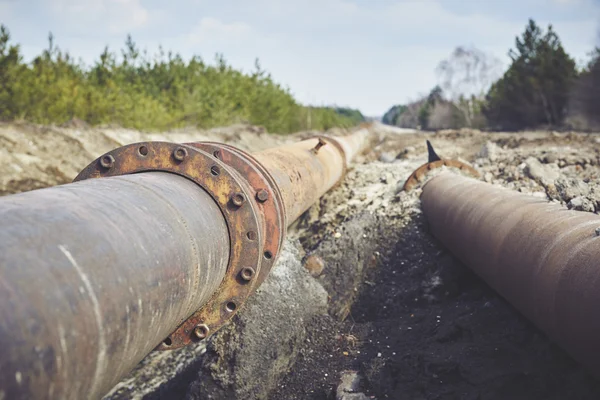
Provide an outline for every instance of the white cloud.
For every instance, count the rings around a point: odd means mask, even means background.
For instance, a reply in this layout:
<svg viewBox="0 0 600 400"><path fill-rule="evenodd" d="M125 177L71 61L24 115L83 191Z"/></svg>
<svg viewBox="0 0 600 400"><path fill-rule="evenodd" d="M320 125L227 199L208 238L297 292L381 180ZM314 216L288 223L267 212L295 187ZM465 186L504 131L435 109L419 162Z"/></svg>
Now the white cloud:
<svg viewBox="0 0 600 400"><path fill-rule="evenodd" d="M100 28L100 32L107 30L110 34L120 34L130 32L142 27L148 22L149 16L148 10L141 4L140 0L50 0L53 11L62 19L67 20L77 28L87 30Z"/></svg>

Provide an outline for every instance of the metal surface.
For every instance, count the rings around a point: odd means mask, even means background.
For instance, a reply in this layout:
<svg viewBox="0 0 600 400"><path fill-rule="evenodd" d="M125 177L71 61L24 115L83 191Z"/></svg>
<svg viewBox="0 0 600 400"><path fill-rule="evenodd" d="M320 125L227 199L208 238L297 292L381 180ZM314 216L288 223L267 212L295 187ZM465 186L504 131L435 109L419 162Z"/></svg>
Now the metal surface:
<svg viewBox="0 0 600 400"><path fill-rule="evenodd" d="M460 161L448 159L443 159L437 154L429 140L426 141L428 153L428 162L422 165L413 172L405 182L403 186L403 191L408 191L425 182L427 174L432 170L444 167L455 168L473 177L477 178L480 176L479 172L467 164Z"/></svg>
<svg viewBox="0 0 600 400"><path fill-rule="evenodd" d="M229 257L229 241L226 224L217 205L209 195L188 179L160 171L142 174L93 180L0 198L0 399L83 399L100 397L186 318L209 299L224 277Z"/></svg>
<svg viewBox="0 0 600 400"><path fill-rule="evenodd" d="M249 173L243 176L223 159L238 166L240 158L231 156L235 151L227 149L223 146L198 143L183 145L161 142L148 142L129 145L114 150L101 157L99 162L93 162L79 174L76 180L160 170L184 176L194 182L209 194L219 206L229 231L230 255L227 271L219 287L208 302L194 312L157 347L158 350L170 350L184 346L201 338L197 333L196 327L204 325L210 328L204 338L215 332L224 324L231 319L258 285L260 280L241 278L244 267L251 266L260 277L261 269L270 269L279 249L278 242L283 234L283 227L274 238L275 245L265 250L265 224L262 211L257 202L250 181L253 175ZM106 169L102 164L102 159L109 157L115 160L112 168ZM190 212L200 212L200 210L190 210Z"/></svg>
<svg viewBox="0 0 600 400"><path fill-rule="evenodd" d="M569 352L573 357L589 367L596 375L600 376L600 320L598 313L600 309L600 239L595 230L600 227L600 215L567 210L560 205L450 173L443 173L425 184L421 198L423 210L433 233L451 252L479 275L529 319Z"/></svg>
<svg viewBox="0 0 600 400"><path fill-rule="evenodd" d="M58 398L63 399L99 398L153 349L170 350L207 338L229 321L270 272L282 247L287 224L292 221L342 178L348 164L367 142L367 129L343 138L320 137L260 153L254 157L231 146L215 143L176 144L160 142L144 142L121 147L101 156L81 172L73 184L0 198L0 349L0 399Z"/></svg>
<svg viewBox="0 0 600 400"><path fill-rule="evenodd" d="M348 165L367 143L369 130L361 129L353 134L342 137L335 137L321 136L289 145L266 150L253 155L265 169L270 173L281 193L288 222L293 222L325 193L340 181L344 174Z"/></svg>

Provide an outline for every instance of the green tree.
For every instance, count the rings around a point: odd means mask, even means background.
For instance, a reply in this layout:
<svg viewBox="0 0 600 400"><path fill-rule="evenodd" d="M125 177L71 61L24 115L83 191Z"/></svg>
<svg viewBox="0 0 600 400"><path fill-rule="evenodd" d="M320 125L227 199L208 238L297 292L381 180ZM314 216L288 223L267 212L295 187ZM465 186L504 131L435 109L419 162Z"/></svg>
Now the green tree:
<svg viewBox="0 0 600 400"><path fill-rule="evenodd" d="M562 124L566 115L569 95L577 74L575 61L565 51L558 36L550 25L545 33L537 25L534 21L530 20L522 36L516 38L516 49L511 50L509 54L512 61L511 65L502 78L492 85L486 97L487 104L484 108L484 113L493 128L514 129L532 128L542 125L558 125Z"/></svg>
<svg viewBox="0 0 600 400"><path fill-rule="evenodd" d="M582 118L579 124L578 128L597 129L600 127L600 48L596 48L591 55L591 60L586 67L581 72L573 91L570 106L570 115L576 117Z"/></svg>
<svg viewBox="0 0 600 400"><path fill-rule="evenodd" d="M74 118L82 119L93 125L111 123L138 129L161 130L190 125L206 128L240 122L262 125L272 132L286 133L309 128L306 115L314 113L310 127L314 129L326 129L336 126L348 127L357 124L363 115L352 110L323 107L305 107L297 103L288 89L276 83L257 61L255 71L245 74L231 67L222 55L217 55L213 65L208 65L198 56L186 61L179 55L159 49L157 54L151 57L128 34L124 47L118 55L105 48L91 68L80 65L66 52L61 51L55 44L53 34L49 35L49 47L29 64L23 62L18 45L11 45L8 29L0 25L0 120L11 120L20 118L39 123L62 123Z"/></svg>

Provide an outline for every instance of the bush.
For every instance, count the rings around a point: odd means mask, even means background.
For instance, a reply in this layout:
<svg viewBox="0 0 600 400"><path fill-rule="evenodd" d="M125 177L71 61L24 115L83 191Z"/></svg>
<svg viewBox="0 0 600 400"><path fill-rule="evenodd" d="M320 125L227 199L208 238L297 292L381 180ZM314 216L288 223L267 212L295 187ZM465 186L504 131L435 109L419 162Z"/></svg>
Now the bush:
<svg viewBox="0 0 600 400"><path fill-rule="evenodd" d="M161 130L190 125L206 128L241 122L265 126L269 131L287 133L309 128L322 130L334 127L350 127L363 120L361 113L355 110L326 108L306 108L297 103L288 90L275 82L270 75L262 69L257 61L253 73L245 74L232 68L219 54L214 65L208 65L197 56L186 62L178 54L166 53L161 49L153 59L144 52L140 52L132 38L128 37L120 58L106 48L91 68L79 64L67 53L54 46L53 38L50 34L48 48L29 65L23 62L18 45L9 44L10 36L5 26L0 26L0 120L23 119L41 124L60 123L77 118L94 125L110 123L137 129Z"/></svg>

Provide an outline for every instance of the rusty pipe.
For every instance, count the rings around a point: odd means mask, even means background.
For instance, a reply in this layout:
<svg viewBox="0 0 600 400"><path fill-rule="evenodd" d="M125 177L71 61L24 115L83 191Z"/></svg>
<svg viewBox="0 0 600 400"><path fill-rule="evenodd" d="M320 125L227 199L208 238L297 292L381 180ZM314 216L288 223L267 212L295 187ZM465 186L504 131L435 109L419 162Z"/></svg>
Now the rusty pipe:
<svg viewBox="0 0 600 400"><path fill-rule="evenodd" d="M178 144L158 142L146 142L124 146L101 156L82 171L73 184L0 198L0 349L0 398L15 399L57 398L64 399L98 398L115 384L152 349L167 350L204 340L229 321L267 276L281 249L287 224L295 219L324 193L341 179L348 164L366 142L367 133L360 132L345 138L320 137L252 156L231 146L215 143Z"/></svg>
<svg viewBox="0 0 600 400"><path fill-rule="evenodd" d="M369 135L368 129L361 129L350 135L341 137L321 136L296 143L267 150L254 154L255 158L271 173L282 194L288 222L293 222L325 193L340 181L344 175L347 168L355 157L366 146Z"/></svg>
<svg viewBox="0 0 600 400"><path fill-rule="evenodd" d="M596 232L600 225L600 215L568 210L560 205L447 172L431 179L425 184L421 197L423 211L433 234L459 259L472 269L523 314L580 362L590 368L593 373L600 376L600 319L597 314L600 309L600 238Z"/></svg>
<svg viewBox="0 0 600 400"><path fill-rule="evenodd" d="M192 182L182 177L161 172L96 179L0 198L0 381L0 399L74 399L97 398L104 394L186 318L208 300L225 275L229 254L227 227L214 200Z"/></svg>

